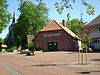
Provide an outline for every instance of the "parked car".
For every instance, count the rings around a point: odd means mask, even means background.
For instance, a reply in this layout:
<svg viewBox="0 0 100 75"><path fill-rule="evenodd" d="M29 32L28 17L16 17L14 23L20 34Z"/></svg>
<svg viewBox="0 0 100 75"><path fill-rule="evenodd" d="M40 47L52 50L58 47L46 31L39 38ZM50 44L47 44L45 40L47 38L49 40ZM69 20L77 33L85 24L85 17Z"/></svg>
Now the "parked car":
<svg viewBox="0 0 100 75"><path fill-rule="evenodd" d="M28 53L28 49L24 49L20 50L21 55L22 54L26 54L27 51Z"/></svg>
<svg viewBox="0 0 100 75"><path fill-rule="evenodd" d="M86 49L88 53L93 51L93 49L89 47L90 48L83 48L83 52L86 52Z"/></svg>

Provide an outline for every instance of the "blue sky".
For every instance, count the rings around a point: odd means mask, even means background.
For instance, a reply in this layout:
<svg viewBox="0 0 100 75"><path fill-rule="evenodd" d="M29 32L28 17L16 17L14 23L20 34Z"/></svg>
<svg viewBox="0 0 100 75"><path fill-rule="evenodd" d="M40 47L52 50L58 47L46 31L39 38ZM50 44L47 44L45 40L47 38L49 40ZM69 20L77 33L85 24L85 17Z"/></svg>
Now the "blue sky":
<svg viewBox="0 0 100 75"><path fill-rule="evenodd" d="M89 16L86 12L86 7L83 5L82 4L81 0L76 0L76 3L73 4L73 10L70 10L71 18L71 19L74 18L79 18L80 20L80 15L82 11L83 15L83 18L84 22L89 22L99 15L100 15L100 0L85 0L87 1L95 7L95 15L93 15ZM49 18L54 19L60 22L62 21L60 20L66 19L67 12L68 13L69 13L69 9L64 9L63 14L59 15L55 8L55 4L54 6L55 2L59 1L59 2L62 0L44 0L44 1L46 4L46 6L49 10ZM16 14L16 18L18 18L19 14L20 14L18 10L17 10L19 6L19 2L16 0L7 0L7 1L9 5L8 11L9 11L12 15L14 11ZM11 23L11 21L7 28L6 27L0 35L0 38L5 38L9 31L8 32L8 28ZM33 2L34 3L38 3L34 0L32 0Z"/></svg>

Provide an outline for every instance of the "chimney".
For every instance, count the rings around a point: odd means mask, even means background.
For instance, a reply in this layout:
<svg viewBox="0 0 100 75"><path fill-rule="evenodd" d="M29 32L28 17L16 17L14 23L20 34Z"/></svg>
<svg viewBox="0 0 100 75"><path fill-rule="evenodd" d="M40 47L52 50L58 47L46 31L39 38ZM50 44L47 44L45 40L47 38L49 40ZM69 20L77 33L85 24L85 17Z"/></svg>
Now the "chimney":
<svg viewBox="0 0 100 75"><path fill-rule="evenodd" d="M66 21L64 20L62 20L62 24L65 28L66 26Z"/></svg>

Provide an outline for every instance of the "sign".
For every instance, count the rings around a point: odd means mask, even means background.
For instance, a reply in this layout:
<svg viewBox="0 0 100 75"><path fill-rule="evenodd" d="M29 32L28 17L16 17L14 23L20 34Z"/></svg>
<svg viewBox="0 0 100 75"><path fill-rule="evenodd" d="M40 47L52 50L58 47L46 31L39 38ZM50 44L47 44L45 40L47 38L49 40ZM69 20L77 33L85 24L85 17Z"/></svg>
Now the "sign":
<svg viewBox="0 0 100 75"><path fill-rule="evenodd" d="M61 36L61 33L54 33L50 34L44 34L43 37L54 37Z"/></svg>
<svg viewBox="0 0 100 75"><path fill-rule="evenodd" d="M28 44L32 43L33 38L34 40L34 35L27 35L27 42Z"/></svg>

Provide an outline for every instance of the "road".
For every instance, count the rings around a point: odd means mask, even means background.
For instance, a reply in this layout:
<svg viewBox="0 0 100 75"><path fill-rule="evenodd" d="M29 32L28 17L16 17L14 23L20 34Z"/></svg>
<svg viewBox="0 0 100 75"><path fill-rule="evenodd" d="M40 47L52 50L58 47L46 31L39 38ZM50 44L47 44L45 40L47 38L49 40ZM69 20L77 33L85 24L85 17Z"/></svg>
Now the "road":
<svg viewBox="0 0 100 75"><path fill-rule="evenodd" d="M44 53L37 51L34 56L26 56L25 54L11 53L0 54L0 75L69 75L67 74L74 75L84 75L81 73L89 73L85 75L100 75L100 53L89 53L88 56L88 65L77 65L77 53L75 52L42 52Z"/></svg>

